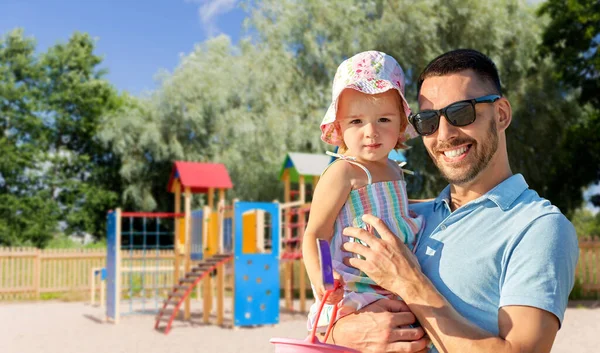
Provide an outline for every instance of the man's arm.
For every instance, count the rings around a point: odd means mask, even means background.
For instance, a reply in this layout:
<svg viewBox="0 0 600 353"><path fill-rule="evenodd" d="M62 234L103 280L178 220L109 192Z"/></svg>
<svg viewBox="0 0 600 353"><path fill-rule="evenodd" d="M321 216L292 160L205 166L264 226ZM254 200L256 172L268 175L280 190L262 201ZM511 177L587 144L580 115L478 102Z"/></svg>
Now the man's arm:
<svg viewBox="0 0 600 353"><path fill-rule="evenodd" d="M528 306L507 305L499 309L499 336L495 335L479 328L460 315L435 288L431 282L422 273L415 257L387 228L378 218L366 214L362 219L375 227L382 239L379 239L362 229L350 228L344 231L345 235L352 236L364 241L369 247L363 246L357 243L347 243L343 245L344 250L362 255L366 260L355 258L346 258L346 264L358 268L383 287L400 295L421 323L440 352L507 352L549 352L559 325L557 317L548 311Z"/></svg>
<svg viewBox="0 0 600 353"><path fill-rule="evenodd" d="M426 353L429 340L424 335L422 327L413 328L407 327L415 323L415 316L410 312L408 307L403 301L387 299L382 299L371 304L355 313L344 317L336 322L327 343L335 344L356 349L364 353L396 352L401 353Z"/></svg>
<svg viewBox="0 0 600 353"><path fill-rule="evenodd" d="M499 309L498 314L499 332L498 336L486 331L471 323L459 314L433 286L429 280L423 276L417 288L417 292L406 293L403 297L411 310L419 320L436 347L441 352L487 352L502 353L525 352L537 353L550 352L555 337L559 327L559 322L555 315L547 311L532 307L522 306L507 306Z"/></svg>

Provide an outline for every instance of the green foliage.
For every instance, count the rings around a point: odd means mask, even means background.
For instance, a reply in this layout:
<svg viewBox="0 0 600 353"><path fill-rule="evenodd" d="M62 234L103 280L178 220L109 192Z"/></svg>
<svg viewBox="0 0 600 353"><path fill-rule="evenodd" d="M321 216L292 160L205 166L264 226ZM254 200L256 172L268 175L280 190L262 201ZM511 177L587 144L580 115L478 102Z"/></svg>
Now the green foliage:
<svg viewBox="0 0 600 353"><path fill-rule="evenodd" d="M571 220L576 229L579 238L596 238L600 239L600 213L595 214L584 208L582 208L575 211Z"/></svg>
<svg viewBox="0 0 600 353"><path fill-rule="evenodd" d="M298 142L308 135L300 122L301 118L280 110L283 106L290 111L302 105L294 94L279 94L287 90L278 87L289 82L288 76L298 74L281 65L285 60L281 57L278 62L246 41L238 48L233 47L228 38L222 36L211 40L196 48L194 52L184 59L172 75L165 75L161 88L150 97L130 102L105 122L101 136L123 160L121 174L128 183L124 196L146 210L156 209L165 210L171 209L172 196L166 193L165 186L174 160L185 160L226 163L235 185L234 196L247 200L270 200L281 195L276 171L283 158L282 151L307 149ZM276 102L288 100L293 102Z"/></svg>
<svg viewBox="0 0 600 353"><path fill-rule="evenodd" d="M0 40L0 108L1 120L0 151L4 157L0 161L0 198L7 201L1 203L0 210L3 220L0 236L0 244L7 245L29 244L44 247L58 230L58 221L66 221L66 233L90 233L101 237L104 233L106 211L118 201L121 187L118 172L120 163L100 141L97 136L100 117L120 107L121 99L109 83L102 79L103 71L96 69L102 59L93 54L94 43L88 34L75 33L66 44L57 44L44 53L36 54L34 39L24 38L22 30L13 30Z"/></svg>
<svg viewBox="0 0 600 353"><path fill-rule="evenodd" d="M0 41L0 117L0 127L2 131L0 138L0 208L0 245L30 245L41 246L45 245L54 232L59 215L59 208L49 191L44 189L40 182L43 176L38 170L43 161L39 145L44 139L44 123L35 115L40 107L38 98L41 93L37 83L43 78L43 73L34 55L35 45L32 39L23 38L21 31L12 31Z"/></svg>
<svg viewBox="0 0 600 353"><path fill-rule="evenodd" d="M523 0L427 0L421 1L345 0L329 1L265 0L258 2L246 1L248 36L234 46L226 36L215 37L195 47L172 72L162 72L160 88L143 98L120 95L103 78L102 59L94 54L94 41L86 34L76 33L65 43L55 45L43 53L35 54L35 42L16 29L0 39L0 244L47 246L56 233L76 234L90 233L103 238L107 210L118 206L131 209L172 211L174 198L165 189L174 160L225 163L236 187L228 196L248 200L281 200L282 186L277 174L287 151L322 153L331 148L320 141L319 123L330 102L331 82L338 63L361 50L383 50L398 59L407 74L407 99L416 110L416 77L429 61L445 51L462 47L476 48L490 56L499 66L504 93L512 103L513 121L506 135L513 172L524 174L531 187L569 214L582 205L582 188L598 179L600 160L600 115L596 103L598 82L598 33L597 2L586 0L564 2L551 0L542 5L539 18L534 9ZM409 179L410 197L433 197L446 185L418 138L408 152L409 166L419 174ZM64 221L67 229L58 229L59 221Z"/></svg>
<svg viewBox="0 0 600 353"><path fill-rule="evenodd" d="M74 239L63 234L61 234L53 237L44 248L51 249L106 249L106 241L105 239L87 244L83 245L80 241L74 240Z"/></svg>
<svg viewBox="0 0 600 353"><path fill-rule="evenodd" d="M558 0L548 0L541 7L539 11L540 15L547 15L552 19L545 31L543 37L543 44L540 51L542 55L551 55L556 63L559 70L556 73L558 77L573 87L582 89L580 98L582 103L591 103L595 108L600 108L600 64L600 55L598 51L600 43L600 3L596 0L574 0L570 1Z"/></svg>
<svg viewBox="0 0 600 353"><path fill-rule="evenodd" d="M246 3L250 14L247 24L253 36L234 47L226 37L217 37L197 46L172 73L165 73L161 88L151 96L129 105L107 120L102 136L124 160L121 174L128 183L126 197L147 209L169 209L171 201L161 199L172 160L216 161L226 164L236 185L233 197L252 200L269 200L282 197L277 174L286 152L295 151L321 153L330 148L319 140L319 123L330 101L331 82L338 64L355 53L370 49L382 50L397 58L407 73L407 97L416 110L416 77L429 61L443 52L460 47L475 48L489 55L498 64L504 91L513 105L513 123L507 134L513 171L524 174L531 186L566 211L581 205L581 189L588 181L586 172L566 185L564 165L570 165L573 154L566 154L559 148L574 132L584 113L575 102L576 97L557 80L553 60L537 61L537 52L547 20L537 18L533 8L522 1L429 0L425 1L363 1L349 0L327 1L264 0ZM415 139L409 152L410 167L420 172L418 177L409 179L411 197L433 197L446 184L431 161L419 139Z"/></svg>
<svg viewBox="0 0 600 353"><path fill-rule="evenodd" d="M45 247L55 232L56 226L59 219L60 211L57 204L52 199L47 191L39 191L32 195L22 195L0 194L0 244L12 246L28 246Z"/></svg>
<svg viewBox="0 0 600 353"><path fill-rule="evenodd" d="M581 195L580 188L600 179L600 94L600 56L598 52L600 41L600 3L596 0L576 0L572 1L548 0L540 7L539 15L550 17L551 21L543 33L543 41L540 46L540 58L551 58L556 64L556 69L551 73L557 81L577 90L576 98L583 107L582 112L575 115L577 119L574 124L568 124L563 138L558 146L562 152L553 177L552 189L548 193L551 200L558 200L567 211L577 207L581 200L573 196L569 198L563 195Z"/></svg>

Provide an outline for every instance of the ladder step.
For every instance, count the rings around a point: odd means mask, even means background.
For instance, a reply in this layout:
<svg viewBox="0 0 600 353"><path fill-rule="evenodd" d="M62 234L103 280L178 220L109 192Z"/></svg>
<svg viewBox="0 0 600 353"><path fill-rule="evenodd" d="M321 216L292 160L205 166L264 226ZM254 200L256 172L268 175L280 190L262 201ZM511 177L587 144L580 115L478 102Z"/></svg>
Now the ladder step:
<svg viewBox="0 0 600 353"><path fill-rule="evenodd" d="M192 272L204 272L211 268L212 266L204 264L202 265L200 265L192 269Z"/></svg>
<svg viewBox="0 0 600 353"><path fill-rule="evenodd" d="M157 316L156 320L160 322L166 322L170 321L170 315L168 316L163 316L159 318Z"/></svg>
<svg viewBox="0 0 600 353"><path fill-rule="evenodd" d="M211 260L222 260L227 258L231 256L230 254L221 254L208 258L209 262Z"/></svg>
<svg viewBox="0 0 600 353"><path fill-rule="evenodd" d="M184 291L173 291L168 293L168 296L173 297L182 297L184 296L186 292Z"/></svg>
<svg viewBox="0 0 600 353"><path fill-rule="evenodd" d="M196 277L191 277L180 279L179 283L193 283L197 280L195 279L199 276L194 276Z"/></svg>
<svg viewBox="0 0 600 353"><path fill-rule="evenodd" d="M229 257L230 256L217 256L213 257L207 260L210 262L219 262Z"/></svg>
<svg viewBox="0 0 600 353"><path fill-rule="evenodd" d="M156 320L158 320L166 317L169 318L171 317L175 310L173 309L166 309L168 310L163 310L160 314L155 317ZM160 321L162 321L161 319Z"/></svg>
<svg viewBox="0 0 600 353"><path fill-rule="evenodd" d="M170 300L166 300L163 302L167 304L172 304L176 305L179 304L180 301L175 299L168 299Z"/></svg>
<svg viewBox="0 0 600 353"><path fill-rule="evenodd" d="M179 291L185 291L190 288L189 287L188 285L176 285L178 286L174 286L173 289Z"/></svg>

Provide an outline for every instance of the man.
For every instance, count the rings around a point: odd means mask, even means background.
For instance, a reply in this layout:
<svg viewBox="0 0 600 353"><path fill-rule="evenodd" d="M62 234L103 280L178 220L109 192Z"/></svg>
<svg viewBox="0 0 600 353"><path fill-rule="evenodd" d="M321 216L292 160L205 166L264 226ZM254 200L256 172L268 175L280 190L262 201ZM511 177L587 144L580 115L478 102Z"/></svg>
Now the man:
<svg viewBox="0 0 600 353"><path fill-rule="evenodd" d="M374 216L366 215L363 219L374 227L381 239L359 228L347 228L344 234L362 240L368 247L352 242L345 243L342 248L348 252L347 264L358 268L383 287L399 295L404 301L381 300L355 314L340 319L335 325L330 342L355 348L365 352L425 352L427 343L422 328L407 328L416 318L435 346L431 351L448 352L550 352L556 334L561 325L569 294L574 283L574 273L578 255L578 245L574 228L558 209L529 188L521 174L513 175L508 160L505 132L512 120L511 103L502 95L497 69L490 59L477 51L461 49L441 55L427 66L418 81L419 112L411 115L410 121L419 133L430 156L449 184L435 200L412 205L412 210L424 216L426 224L418 242L415 256ZM351 254L363 255L365 261Z"/></svg>

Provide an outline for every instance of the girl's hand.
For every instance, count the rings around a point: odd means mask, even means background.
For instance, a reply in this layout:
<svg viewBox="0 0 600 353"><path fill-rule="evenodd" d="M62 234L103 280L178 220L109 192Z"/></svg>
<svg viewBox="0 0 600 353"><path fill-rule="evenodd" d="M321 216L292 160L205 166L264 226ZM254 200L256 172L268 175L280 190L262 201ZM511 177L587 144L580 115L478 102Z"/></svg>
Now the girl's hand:
<svg viewBox="0 0 600 353"><path fill-rule="evenodd" d="M334 291L329 295L326 301L326 304L330 304L333 305L337 304L343 299L344 291L344 282L341 276L335 271L333 271L333 275L335 280L335 282L339 282L339 285L336 286ZM326 292L323 292L323 296L324 294Z"/></svg>

